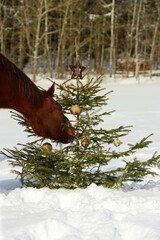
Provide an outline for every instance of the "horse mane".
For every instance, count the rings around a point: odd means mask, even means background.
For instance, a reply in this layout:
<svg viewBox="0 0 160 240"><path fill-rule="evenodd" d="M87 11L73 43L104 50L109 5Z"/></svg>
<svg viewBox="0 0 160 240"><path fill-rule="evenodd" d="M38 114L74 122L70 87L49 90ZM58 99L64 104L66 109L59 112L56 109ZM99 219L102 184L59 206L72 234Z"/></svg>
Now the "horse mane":
<svg viewBox="0 0 160 240"><path fill-rule="evenodd" d="M13 81L17 80L17 84L16 82L13 84L17 85L16 87L17 91L19 90L24 96L27 99L32 103L38 106L39 106L42 104L43 98L43 91L39 90L37 86L32 82L30 78L13 63L8 59L0 53L0 67L2 67L14 78Z"/></svg>

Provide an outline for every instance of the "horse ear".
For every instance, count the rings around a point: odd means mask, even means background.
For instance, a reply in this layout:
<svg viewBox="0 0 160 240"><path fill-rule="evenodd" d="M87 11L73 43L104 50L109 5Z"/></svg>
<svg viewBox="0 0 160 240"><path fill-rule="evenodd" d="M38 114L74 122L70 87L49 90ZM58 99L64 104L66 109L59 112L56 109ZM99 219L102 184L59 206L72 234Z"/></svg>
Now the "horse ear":
<svg viewBox="0 0 160 240"><path fill-rule="evenodd" d="M54 82L51 87L47 90L47 96L49 97L53 97L54 96L55 86L55 82Z"/></svg>

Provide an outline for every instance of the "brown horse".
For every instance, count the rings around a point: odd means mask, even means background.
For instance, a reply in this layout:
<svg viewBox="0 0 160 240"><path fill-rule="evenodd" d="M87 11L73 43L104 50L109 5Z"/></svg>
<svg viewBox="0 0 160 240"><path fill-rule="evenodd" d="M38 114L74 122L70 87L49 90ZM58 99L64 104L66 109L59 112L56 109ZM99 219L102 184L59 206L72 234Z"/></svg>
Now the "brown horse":
<svg viewBox="0 0 160 240"><path fill-rule="evenodd" d="M54 84L46 91L42 91L19 69L4 56L0 53L0 108L4 108L13 109L21 113L26 119L29 123L35 133L41 137L48 138L59 141L63 143L69 143L72 139L74 135L74 129L66 129L65 124L67 124L68 120L63 114L61 105L53 99L54 89Z"/></svg>

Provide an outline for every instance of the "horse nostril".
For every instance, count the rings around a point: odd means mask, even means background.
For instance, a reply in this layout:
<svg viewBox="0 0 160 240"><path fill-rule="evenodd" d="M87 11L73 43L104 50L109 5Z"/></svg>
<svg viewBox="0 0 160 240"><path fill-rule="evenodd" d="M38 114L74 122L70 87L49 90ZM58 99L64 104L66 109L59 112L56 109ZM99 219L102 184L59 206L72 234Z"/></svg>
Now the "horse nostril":
<svg viewBox="0 0 160 240"><path fill-rule="evenodd" d="M69 129L71 128L65 130L67 131L65 133L68 135L64 137L66 138L61 139L60 141L63 143L69 143L73 141L75 134L75 130L73 129Z"/></svg>

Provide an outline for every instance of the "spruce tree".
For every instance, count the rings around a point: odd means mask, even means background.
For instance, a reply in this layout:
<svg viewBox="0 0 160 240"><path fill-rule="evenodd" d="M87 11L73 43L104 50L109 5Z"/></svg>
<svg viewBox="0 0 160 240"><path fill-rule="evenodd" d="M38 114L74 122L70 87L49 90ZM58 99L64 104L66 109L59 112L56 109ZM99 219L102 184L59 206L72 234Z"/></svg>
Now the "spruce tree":
<svg viewBox="0 0 160 240"><path fill-rule="evenodd" d="M71 189L80 188L84 188L88 186L92 183L110 188L118 188L123 185L126 181L142 181L146 175L157 175L152 170L152 166L158 166L160 156L154 153L152 157L144 161L134 158L133 155L137 150L146 148L151 142L147 136L135 144L128 144L128 149L124 151L118 151L120 145L122 144L120 139L128 134L132 130L130 126L123 126L113 129L104 129L100 126L105 115L109 115L113 112L103 112L104 106L108 104L108 96L110 92L103 93L105 89L102 86L102 78L87 78L83 76L84 67L80 64L79 58L77 56L76 64L71 66L72 78L66 81L62 84L57 85L60 94L55 96L57 101L63 106L64 113L69 115L69 118L72 119L72 126L75 130L75 135L72 143L59 146L52 141L52 144L48 143L44 143L44 139L38 138L37 141L21 145L21 151L16 147L13 149L4 149L1 153L10 158L10 164L17 169L13 170L20 178L24 185L39 188L43 187L56 188L66 188ZM30 134L34 135L29 125L21 115L14 113L13 116L21 125L25 126L25 130ZM114 159L123 161L123 166L110 169L109 164Z"/></svg>

